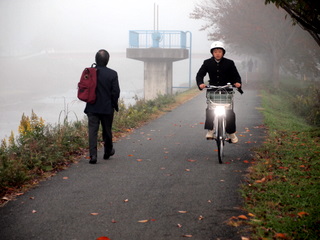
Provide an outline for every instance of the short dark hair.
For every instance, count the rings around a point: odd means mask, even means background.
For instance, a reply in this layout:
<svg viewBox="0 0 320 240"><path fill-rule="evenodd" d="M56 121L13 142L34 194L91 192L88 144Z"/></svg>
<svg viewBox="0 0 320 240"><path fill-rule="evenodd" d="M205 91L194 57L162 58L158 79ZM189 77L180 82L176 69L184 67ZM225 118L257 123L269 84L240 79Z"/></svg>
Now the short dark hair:
<svg viewBox="0 0 320 240"><path fill-rule="evenodd" d="M110 56L108 52L106 50L102 49L100 50L96 53L95 60L97 65L100 66L106 66L108 64Z"/></svg>

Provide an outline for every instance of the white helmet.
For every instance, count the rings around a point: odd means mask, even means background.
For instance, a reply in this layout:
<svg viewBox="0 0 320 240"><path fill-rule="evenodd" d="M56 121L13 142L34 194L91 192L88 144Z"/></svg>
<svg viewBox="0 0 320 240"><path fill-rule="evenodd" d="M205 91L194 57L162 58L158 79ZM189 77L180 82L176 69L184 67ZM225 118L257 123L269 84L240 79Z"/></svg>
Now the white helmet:
<svg viewBox="0 0 320 240"><path fill-rule="evenodd" d="M210 51L211 55L213 50L219 48L217 49L221 49L223 50L223 54L225 54L226 50L225 51L224 45L223 43L219 41L216 41L212 43L210 49Z"/></svg>

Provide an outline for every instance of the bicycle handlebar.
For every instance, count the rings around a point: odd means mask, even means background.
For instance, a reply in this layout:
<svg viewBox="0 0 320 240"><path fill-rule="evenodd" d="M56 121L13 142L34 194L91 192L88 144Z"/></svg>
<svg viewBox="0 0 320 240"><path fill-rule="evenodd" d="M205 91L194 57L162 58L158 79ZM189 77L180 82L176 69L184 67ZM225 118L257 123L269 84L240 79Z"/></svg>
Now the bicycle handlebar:
<svg viewBox="0 0 320 240"><path fill-rule="evenodd" d="M214 88L219 89L233 89L233 86L232 85L228 83L227 85L221 86L208 85L207 84L205 88L210 89L216 89Z"/></svg>
<svg viewBox="0 0 320 240"><path fill-rule="evenodd" d="M206 85L206 87L204 88L211 89L221 89L230 90L234 88L236 88L236 87L235 87L231 85L233 84L229 83L226 85L222 86ZM239 88L237 88L237 90L240 94L243 94L243 92L240 86Z"/></svg>

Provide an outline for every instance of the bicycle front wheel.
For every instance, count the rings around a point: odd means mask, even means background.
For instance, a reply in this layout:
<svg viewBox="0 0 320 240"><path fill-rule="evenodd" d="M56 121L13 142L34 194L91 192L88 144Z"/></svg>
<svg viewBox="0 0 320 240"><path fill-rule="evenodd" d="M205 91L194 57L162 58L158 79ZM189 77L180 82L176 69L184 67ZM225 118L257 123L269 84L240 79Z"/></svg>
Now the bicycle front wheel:
<svg viewBox="0 0 320 240"><path fill-rule="evenodd" d="M224 128L223 119L220 117L218 120L217 136L216 139L218 150L218 156L219 162L221 165L223 157L224 143Z"/></svg>

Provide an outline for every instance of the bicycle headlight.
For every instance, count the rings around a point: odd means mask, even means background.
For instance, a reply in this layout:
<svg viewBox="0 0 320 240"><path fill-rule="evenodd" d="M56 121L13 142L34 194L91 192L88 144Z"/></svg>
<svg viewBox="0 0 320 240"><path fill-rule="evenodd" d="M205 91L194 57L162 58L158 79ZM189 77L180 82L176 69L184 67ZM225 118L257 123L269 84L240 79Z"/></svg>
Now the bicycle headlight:
<svg viewBox="0 0 320 240"><path fill-rule="evenodd" d="M216 106L215 110L214 111L214 112L216 116L220 116L225 115L225 107L223 106Z"/></svg>

